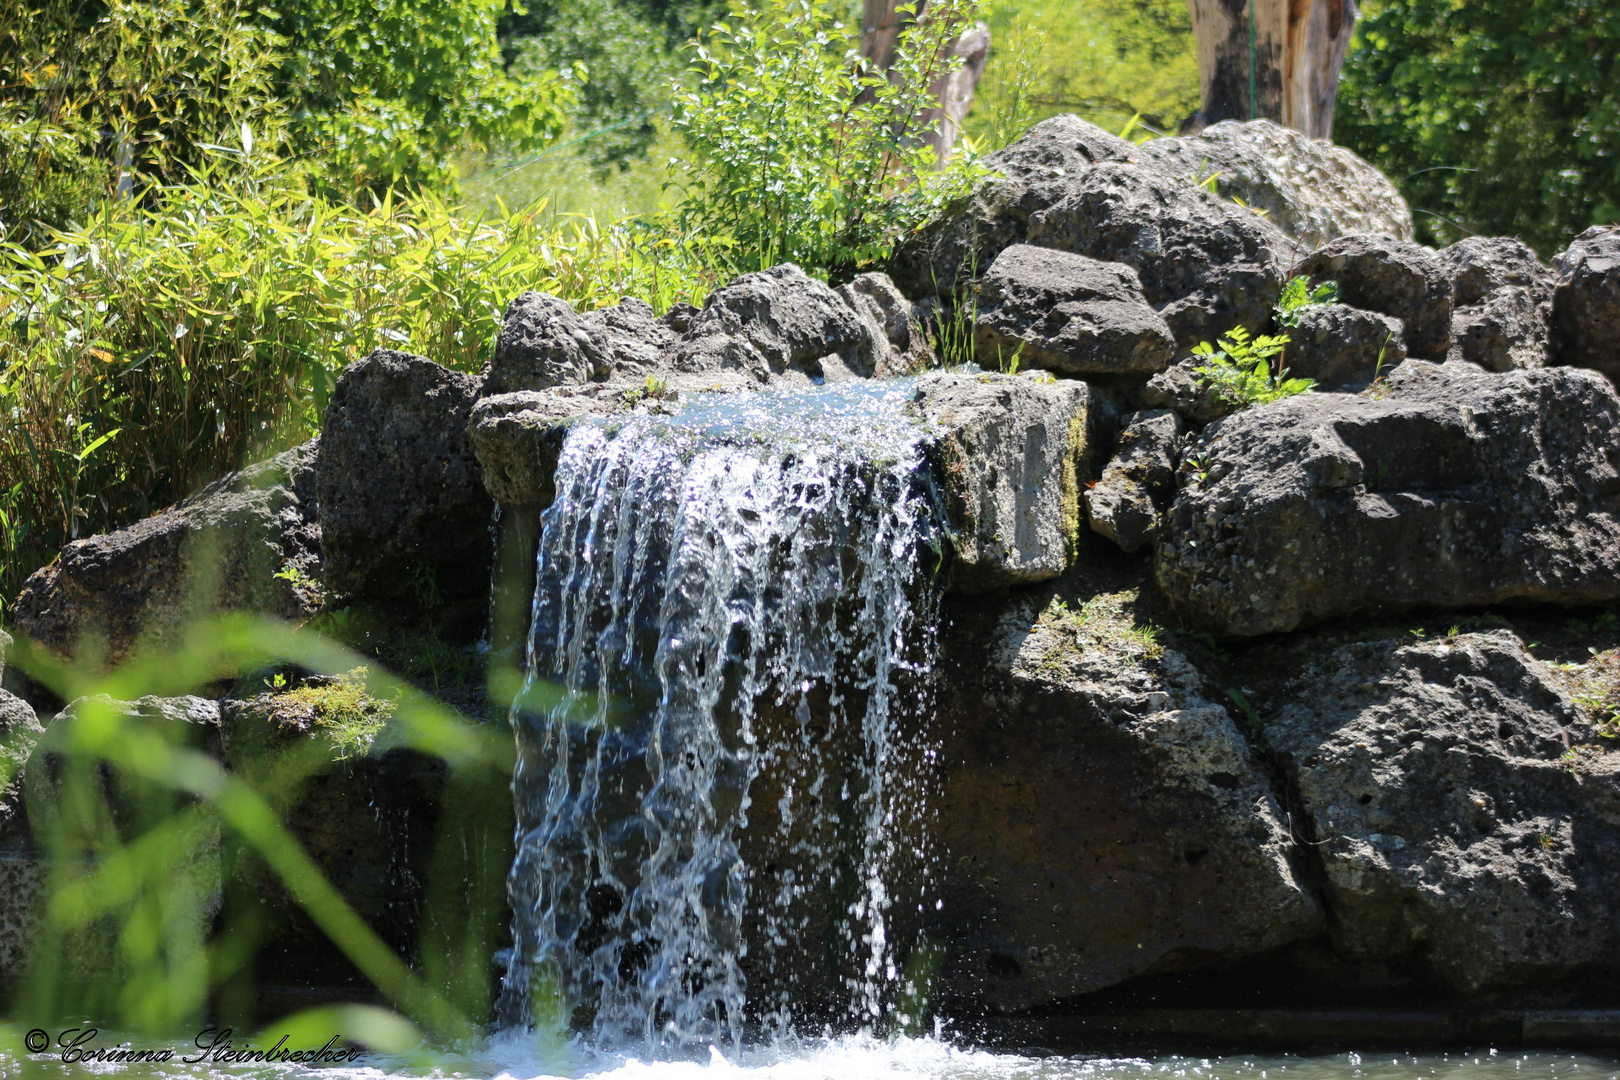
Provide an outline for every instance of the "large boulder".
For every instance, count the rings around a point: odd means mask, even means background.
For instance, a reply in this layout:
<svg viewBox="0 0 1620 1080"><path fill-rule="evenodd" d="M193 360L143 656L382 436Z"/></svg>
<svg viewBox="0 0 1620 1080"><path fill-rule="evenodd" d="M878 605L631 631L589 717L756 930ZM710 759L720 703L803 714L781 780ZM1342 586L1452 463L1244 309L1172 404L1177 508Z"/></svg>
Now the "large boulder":
<svg viewBox="0 0 1620 1080"><path fill-rule="evenodd" d="M1514 238L1472 236L1439 250L1436 256L1447 275L1453 280L1455 306L1465 308L1483 303L1495 292L1507 287L1521 287L1529 290L1538 303L1549 300L1558 280L1558 273L1540 261L1535 252L1522 242Z"/></svg>
<svg viewBox="0 0 1620 1080"><path fill-rule="evenodd" d="M1080 255L1016 244L1003 251L990 266L980 284L975 333L976 353L982 364L1004 366L1015 356L1021 367L1049 369L1071 374L1107 374L1158 371L1172 360L1176 343L1163 318L1146 302L1136 272L1124 264L1100 262Z"/></svg>
<svg viewBox="0 0 1620 1080"><path fill-rule="evenodd" d="M1214 177L1217 192L1259 210L1287 236L1308 251L1345 234L1357 232L1385 233L1407 242L1414 239L1413 215L1395 185L1380 171L1349 150L1324 139L1313 139L1264 118L1246 122L1222 121L1192 136L1151 140L1136 148L1135 157L1170 172L1202 180Z"/></svg>
<svg viewBox="0 0 1620 1080"><path fill-rule="evenodd" d="M1054 379L1043 373L977 376L941 373L922 377L916 389L911 408L932 433L927 452L942 477L945 506L954 550L950 588L974 591L1054 578L1071 563L1083 528L1080 492L1092 473L1097 409L1094 391L1084 382Z"/></svg>
<svg viewBox="0 0 1620 1080"><path fill-rule="evenodd" d="M451 371L423 357L379 349L345 369L334 390L323 427L317 464L321 536L327 591L337 596L393 599L482 596L488 588L491 555L487 529L493 509L466 431L480 382L476 376Z"/></svg>
<svg viewBox="0 0 1620 1080"><path fill-rule="evenodd" d="M1137 600L1139 580L1112 581L1091 565L1058 582L1056 604L1051 587L1017 593L990 607L977 597L946 604L939 728L945 735L934 805L940 907L929 933L945 947L940 990L950 1003L997 1012L1039 1007L1142 975L1180 971L1258 953L1318 933L1322 913L1298 869L1299 855L1267 778L1241 734L1186 657L1157 643Z"/></svg>
<svg viewBox="0 0 1620 1080"><path fill-rule="evenodd" d="M1599 741L1548 670L1531 657L1510 632L1500 631L1418 641L1374 638L1323 651L1289 650L1300 662L1287 701L1266 724L1265 732L1312 835L1334 949L1348 959L1414 968L1464 994L1620 974L1620 915L1612 901L1620 885L1620 754L1610 750L1574 757L1570 746Z"/></svg>
<svg viewBox="0 0 1620 1080"><path fill-rule="evenodd" d="M195 617L217 611L244 611L300 620L320 608L321 539L317 521L316 445L309 443L211 483L167 510L120 530L69 543L54 563L36 572L26 583L10 613L16 630L62 655L74 655L86 644L108 663L119 663L137 646L158 651L178 646Z"/></svg>
<svg viewBox="0 0 1620 1080"><path fill-rule="evenodd" d="M1128 161L1134 152L1131 144L1076 116L1064 114L1040 122L1014 143L984 158L984 163L995 175L925 228L900 242L891 261L891 274L909 297L949 296L980 275L1006 247L1026 240L1031 215L1058 202L1076 179L1100 161Z"/></svg>
<svg viewBox="0 0 1620 1080"><path fill-rule="evenodd" d="M743 274L709 296L684 337L672 347L666 361L670 371L684 375L739 372L760 386L774 381L813 382L872 376L889 361L889 320L879 318L879 303L865 304L866 289L836 291L791 264L783 264L755 273Z"/></svg>
<svg viewBox="0 0 1620 1080"><path fill-rule="evenodd" d="M1593 368L1620 384L1620 302L1620 227L1595 225L1578 236L1566 250L1554 257L1553 266L1560 276L1552 300L1553 347L1557 363Z"/></svg>
<svg viewBox="0 0 1620 1080"><path fill-rule="evenodd" d="M1157 538L1163 511L1173 493L1182 425L1179 416L1169 409L1140 411L1127 417L1120 435L1118 451L1097 480L1084 494L1091 530L1109 539L1126 552L1135 552Z"/></svg>
<svg viewBox="0 0 1620 1080"><path fill-rule="evenodd" d="M607 416L628 409L627 396L636 392L620 384L597 384L588 386L498 394L480 399L472 410L467 429L471 445L483 471L483 482L490 496L502 507L531 507L537 510L550 506L555 494L554 476L564 437L572 421L582 416Z"/></svg>
<svg viewBox="0 0 1620 1080"><path fill-rule="evenodd" d="M22 810L22 769L44 729L28 702L0 688L0 836L11 832Z"/></svg>
<svg viewBox="0 0 1620 1080"><path fill-rule="evenodd" d="M1251 635L1284 631L1328 617L1428 606L1467 607L1519 600L1571 605L1620 599L1620 403L1611 384L1593 373L1568 368L1489 374L1471 366L1407 361L1370 395L1308 394L1240 412L1206 428L1199 446L1185 455L1200 467L1186 470L1156 555L1157 582L1185 621L1222 634Z"/></svg>
<svg viewBox="0 0 1620 1080"><path fill-rule="evenodd" d="M1539 261L1534 252L1521 242L1510 238L1469 237L1438 252L1438 259L1454 283L1453 340L1447 359L1469 361L1494 372L1543 366L1548 358L1552 292L1558 275Z"/></svg>
<svg viewBox="0 0 1620 1080"><path fill-rule="evenodd" d="M106 766L84 770L80 782L91 778L107 799L108 817L98 820L94 813L86 815L79 801L83 796L63 787L71 782L75 727L87 723L102 724L113 718L129 729L147 731L172 745L219 756L222 743L220 704L198 696L145 696L133 701L122 701L100 694L74 700L48 723L29 752L22 778L29 826L39 847L47 847L53 831L65 825L76 831L93 821L105 831L78 837L93 850L106 850L132 839L151 823L151 801L169 794L138 771ZM213 836L213 888L218 889L217 830ZM64 807L63 798L74 800Z"/></svg>
<svg viewBox="0 0 1620 1080"><path fill-rule="evenodd" d="M1288 330L1289 343L1284 354L1289 376L1314 379L1320 388L1365 387L1379 372L1393 369L1406 359L1402 324L1394 318L1340 304L1312 305L1299 312L1296 324Z"/></svg>
<svg viewBox="0 0 1620 1080"><path fill-rule="evenodd" d="M1069 184L1062 199L1030 216L1027 242L1133 267L1139 275L1146 298L1163 315L1181 348L1216 338L1238 324L1257 332L1267 327L1287 274L1291 248L1286 236L1262 218L1189 182L1137 165L1109 162L1095 166Z"/></svg>
<svg viewBox="0 0 1620 1080"><path fill-rule="evenodd" d="M1337 281L1345 304L1400 319L1405 329L1405 344L1408 355L1424 359L1444 360L1450 347L1454 289L1442 263L1431 251L1413 243L1378 234L1360 233L1338 237L1300 261L1296 272L1314 282Z"/></svg>
<svg viewBox="0 0 1620 1080"><path fill-rule="evenodd" d="M566 301L534 290L521 295L509 304L481 392L488 395L613 379L639 381L660 371L662 356L678 339L686 311L678 309L660 319L646 302L628 297L615 306L580 314Z"/></svg>

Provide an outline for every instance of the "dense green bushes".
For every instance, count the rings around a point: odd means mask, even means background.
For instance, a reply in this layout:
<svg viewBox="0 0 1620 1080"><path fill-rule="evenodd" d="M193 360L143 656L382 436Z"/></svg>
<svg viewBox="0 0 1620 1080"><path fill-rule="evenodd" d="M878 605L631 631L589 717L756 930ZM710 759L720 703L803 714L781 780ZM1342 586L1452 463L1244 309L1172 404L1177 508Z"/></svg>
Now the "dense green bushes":
<svg viewBox="0 0 1620 1080"><path fill-rule="evenodd" d="M1620 220L1620 6L1600 0L1373 0L1367 3L1340 88L1334 137L1389 173L1414 208L1422 240L1445 245L1471 233L1518 236L1548 257L1590 224Z"/></svg>
<svg viewBox="0 0 1620 1080"><path fill-rule="evenodd" d="M791 260L814 272L837 274L885 257L900 233L926 219L945 201L963 193L979 174L968 155L959 155L942 170L922 135L929 128L930 86L950 68L945 46L972 18L972 0L935 0L924 19L904 34L887 77L859 60L859 32L838 19L827 0L766 0L762 5L739 7L737 17L717 27L696 49L697 86L677 99L675 126L690 148L697 166L688 176L681 220L687 230L727 241L748 269Z"/></svg>
<svg viewBox="0 0 1620 1080"><path fill-rule="evenodd" d="M700 299L714 284L699 250L666 233L550 215L540 207L483 220L459 218L433 197L385 198L369 213L273 184L260 188L199 184L167 188L146 208L109 202L84 226L55 236L53 245L37 252L10 243L0 255L0 418L0 597L12 597L21 580L66 540L119 525L173 502L202 481L309 435L340 368L378 346L411 349L460 370L475 370L487 359L505 302L527 288L542 288L591 308L633 293L667 306L678 299Z"/></svg>

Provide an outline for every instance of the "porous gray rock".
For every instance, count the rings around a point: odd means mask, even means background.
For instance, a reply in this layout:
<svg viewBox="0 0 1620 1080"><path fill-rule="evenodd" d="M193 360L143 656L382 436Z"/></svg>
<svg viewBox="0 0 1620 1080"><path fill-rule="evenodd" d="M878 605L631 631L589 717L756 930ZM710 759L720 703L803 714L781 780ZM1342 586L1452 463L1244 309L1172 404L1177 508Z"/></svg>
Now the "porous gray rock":
<svg viewBox="0 0 1620 1080"><path fill-rule="evenodd" d="M1175 340L1163 318L1146 302L1136 271L1121 263L1107 263L1074 254L1026 245L1013 245L998 255L980 282L975 331L976 354L984 365L1006 366L1015 355L1022 369L1051 369L1069 374L1108 374L1160 371L1174 356Z"/></svg>
<svg viewBox="0 0 1620 1080"><path fill-rule="evenodd" d="M792 264L783 264L755 273L743 274L709 296L682 339L673 346L665 360L668 370L682 374L737 371L761 386L772 382L815 382L872 376L889 358L887 326L864 306L851 303L858 294L853 289L847 298Z"/></svg>
<svg viewBox="0 0 1620 1080"><path fill-rule="evenodd" d="M488 587L491 553L486 527L493 509L466 431L480 382L476 376L451 371L421 356L379 349L343 371L328 407L317 458L321 537L327 591L337 596L383 598L482 596Z"/></svg>
<svg viewBox="0 0 1620 1080"><path fill-rule="evenodd" d="M1407 354L1417 358L1440 360L1446 357L1451 341L1453 285L1439 259L1427 249L1416 244L1377 234L1357 233L1336 238L1300 261L1296 272L1316 283L1335 280L1339 286L1344 304L1392 316L1402 321Z"/></svg>
<svg viewBox="0 0 1620 1080"><path fill-rule="evenodd" d="M836 291L849 307L872 327L872 376L882 378L906 374L930 362L932 357L928 344L920 330L920 319L912 304L886 273L868 272L857 275L850 283L839 286Z"/></svg>
<svg viewBox="0 0 1620 1080"><path fill-rule="evenodd" d="M910 407L933 434L927 452L940 473L954 552L949 587L967 592L1053 578L1062 572L1072 559L1081 530L1080 489L1091 476L1096 410L1093 391L1084 382L1054 379L1043 373L974 376L942 373L924 376L919 382Z"/></svg>
<svg viewBox="0 0 1620 1080"><path fill-rule="evenodd" d="M72 751L72 730L88 712L94 709L98 722L114 716L130 730L151 732L173 746L198 750L218 759L222 743L220 707L216 701L196 696L147 696L128 702L100 694L76 699L49 721L33 746L24 767L23 786L29 824L38 845L45 846L51 833L62 824L63 785L71 774L67 764ZM142 805L160 790L154 781L112 766L104 770L102 788L107 797L111 824L118 834L83 838L93 844L111 845L134 838L149 807ZM218 890L218 861L213 864L213 890ZM213 855L217 859L217 830Z"/></svg>
<svg viewBox="0 0 1620 1080"><path fill-rule="evenodd" d="M1506 287L1526 288L1537 303L1548 301L1558 280L1558 273L1540 261L1533 250L1519 240L1511 238L1473 236L1437 251L1436 256L1444 271L1453 281L1455 307L1463 308L1483 303L1494 293Z"/></svg>
<svg viewBox="0 0 1620 1080"><path fill-rule="evenodd" d="M1290 376L1313 379L1324 389L1365 386L1381 371L1388 371L1405 361L1404 329L1400 321L1392 317L1339 304L1313 305L1300 311L1296 325L1288 329L1289 343L1283 356Z"/></svg>
<svg viewBox="0 0 1620 1080"><path fill-rule="evenodd" d="M1245 636L1283 631L1329 617L1423 607L1472 607L1517 600L1561 604L1598 603L1620 598L1620 401L1610 383L1593 373L1567 368L1489 374L1471 366L1407 361L1371 394L1307 394L1239 412L1205 429L1197 453L1203 464L1198 474L1184 469L1155 559L1157 583L1186 623L1219 633Z"/></svg>
<svg viewBox="0 0 1620 1080"><path fill-rule="evenodd" d="M1558 275L1539 261L1534 252L1518 240L1501 237L1470 237L1439 251L1436 256L1454 284L1453 342L1447 359L1473 362L1493 372L1544 366L1549 352L1551 297Z"/></svg>
<svg viewBox="0 0 1620 1080"><path fill-rule="evenodd" d="M120 662L135 649L162 650L177 647L194 617L224 610L268 614L296 620L311 614L321 606L321 539L317 520L316 445L313 441L209 484L165 511L122 529L67 544L55 562L31 575L10 611L16 630L63 656L72 656L88 645L84 661Z"/></svg>
<svg viewBox="0 0 1620 1080"><path fill-rule="evenodd" d="M1525 287L1509 285L1496 290L1480 303L1455 310L1453 317L1453 340L1448 359L1475 363L1489 371L1501 372L1545 366L1549 354L1550 302L1536 300L1534 291Z"/></svg>
<svg viewBox="0 0 1620 1080"><path fill-rule="evenodd" d="M1230 414L1237 406L1215 393L1208 384L1197 375L1196 369L1204 362L1200 359L1188 357L1151 377L1141 391L1141 404L1150 409L1164 408L1171 409L1187 422L1200 426Z"/></svg>
<svg viewBox="0 0 1620 1080"><path fill-rule="evenodd" d="M969 195L946 209L933 223L898 244L889 269L901 289L911 297L949 296L980 275L1007 246L1026 241L1030 215L1056 203L1066 194L1074 180L1100 161L1129 161L1133 146L1099 127L1068 113L1042 121L1013 143L983 159L994 175Z"/></svg>
<svg viewBox="0 0 1620 1080"><path fill-rule="evenodd" d="M0 688L0 836L13 832L22 804L22 770L43 730L35 712L28 702Z"/></svg>
<svg viewBox="0 0 1620 1080"><path fill-rule="evenodd" d="M1127 552L1136 552L1158 536L1161 515L1174 489L1181 421L1175 412L1167 409L1135 412L1124 422L1116 455L1104 469L1099 480L1084 493L1090 528Z"/></svg>
<svg viewBox="0 0 1620 1080"><path fill-rule="evenodd" d="M1298 870L1298 852L1268 781L1238 730L1186 656L1145 643L1136 599L1141 582L1089 582L1085 565L1056 583L1065 607L1047 606L1052 587L1010 594L993 607L978 597L946 603L938 729L944 735L933 822L940 906L928 933L945 948L939 991L948 1001L1000 1013L1043 1006L1144 975L1172 972L1274 948L1320 932L1323 914Z"/></svg>
<svg viewBox="0 0 1620 1080"><path fill-rule="evenodd" d="M1620 226L1593 226L1579 235L1566 250L1554 257L1553 267L1559 275L1552 301L1553 350L1556 363L1590 368L1601 372L1612 381L1620 384Z"/></svg>
<svg viewBox="0 0 1620 1080"><path fill-rule="evenodd" d="M689 313L684 310L660 319L646 302L628 297L611 307L579 314L567 301L532 290L513 300L508 306L482 392L489 395L614 379L635 381L660 372L662 358L686 327L676 328Z"/></svg>
<svg viewBox="0 0 1620 1080"><path fill-rule="evenodd" d="M1354 153L1325 139L1314 139L1265 119L1218 122L1191 136L1153 139L1135 148L1133 157L1172 173L1198 179L1214 176L1217 193L1266 213L1266 219L1308 251L1342 235L1358 232L1385 233L1407 242L1414 239L1413 215L1395 185L1381 172Z"/></svg>
<svg viewBox="0 0 1620 1080"><path fill-rule="evenodd" d="M468 426L469 440L482 468L484 485L492 498L502 506L542 509L550 505L555 495L554 474L569 422L583 415L607 416L626 409L625 396L636 391L621 384L597 384L589 386L509 393L482 398L474 405Z"/></svg>
<svg viewBox="0 0 1620 1080"><path fill-rule="evenodd" d="M1238 324L1256 332L1266 328L1285 279L1290 255L1288 238L1265 220L1186 181L1140 166L1109 161L1095 166L1069 184L1063 199L1029 217L1028 243L1127 264L1138 272L1147 301L1164 316L1181 349L1216 338Z"/></svg>
<svg viewBox="0 0 1620 1080"><path fill-rule="evenodd" d="M220 758L234 771L254 775L294 747L308 752L309 775L281 811L280 821L328 882L381 939L406 956L420 944L429 887L476 891L472 875L462 881L434 877L446 869L435 861L436 845L445 837L473 847L492 839L466 827L471 822L492 818L501 822L496 851L469 851L466 856L476 860L505 855L508 866L513 811L508 799L468 799L471 805L445 806L449 770L442 759L409 747L388 744L385 731L367 751L338 760L330 745L310 746L327 740L312 707L272 693L220 702L224 738ZM232 883L257 910L271 934L262 964L290 964L297 970L330 971L330 943L281 878L254 853L244 853L231 862ZM470 907L455 906L451 918L478 916Z"/></svg>
<svg viewBox="0 0 1620 1080"><path fill-rule="evenodd" d="M1620 885L1620 753L1600 751L1571 760L1570 745L1599 741L1545 667L1508 631L1418 641L1373 638L1312 656L1293 681L1291 699L1266 722L1265 732L1312 831L1334 948L1346 958L1419 968L1464 995L1606 973L1620 969L1620 917L1611 901Z"/></svg>

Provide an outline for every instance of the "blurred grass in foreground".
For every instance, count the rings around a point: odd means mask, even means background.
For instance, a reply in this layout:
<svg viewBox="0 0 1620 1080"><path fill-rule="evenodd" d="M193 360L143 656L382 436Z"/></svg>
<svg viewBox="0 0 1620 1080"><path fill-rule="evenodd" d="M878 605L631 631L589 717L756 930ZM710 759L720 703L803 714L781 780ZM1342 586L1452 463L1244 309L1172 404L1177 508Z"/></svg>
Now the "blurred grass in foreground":
<svg viewBox="0 0 1620 1080"><path fill-rule="evenodd" d="M26 979L10 1001L17 1048L22 1029L91 1021L105 1030L169 1039L185 1046L207 1020L251 1031L252 1005L231 990L250 989L262 927L234 920L230 899L232 850L259 860L390 1007L329 1006L275 1024L275 1033L308 1031L316 1047L335 1033L383 1049L400 1050L421 1036L440 1048L459 1048L485 1033L492 1011L492 960L505 911L505 865L470 867L467 850L479 809L506 798L515 752L505 723L474 724L351 649L316 633L264 618L231 615L193 622L182 648L132 659L101 675L19 639L8 660L65 701L75 703L71 720L49 726L30 760L25 785L35 846L49 867ZM365 693L390 704L390 715L365 752L405 748L442 760L448 772L426 896L419 964L409 964L357 915L284 825L285 813L311 778L333 767L344 751L329 737L256 740L253 732L229 731L230 753L205 754L201 726L131 714L118 703L195 693L218 698L222 688L288 668L365 683ZM492 685L510 688L514 672L494 672Z"/></svg>

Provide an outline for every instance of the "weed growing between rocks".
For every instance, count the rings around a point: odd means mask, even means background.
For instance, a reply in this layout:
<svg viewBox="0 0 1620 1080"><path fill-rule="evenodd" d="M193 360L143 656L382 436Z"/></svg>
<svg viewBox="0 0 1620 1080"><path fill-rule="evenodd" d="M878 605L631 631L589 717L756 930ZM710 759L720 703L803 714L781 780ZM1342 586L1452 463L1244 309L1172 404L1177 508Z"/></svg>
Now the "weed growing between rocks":
<svg viewBox="0 0 1620 1080"><path fill-rule="evenodd" d="M1196 377L1222 401L1238 408L1265 404L1309 391L1316 384L1312 379L1287 378L1287 370L1278 362L1274 371L1273 362L1282 356L1288 342L1287 334L1252 336L1242 327L1238 325L1221 338L1218 347L1206 341L1194 347L1192 355L1205 361L1195 369Z"/></svg>
<svg viewBox="0 0 1620 1080"><path fill-rule="evenodd" d="M294 689L272 696L272 702L279 709L307 711L313 723L327 734L340 758L361 754L369 749L394 712L395 704L392 700L372 696L367 689L370 671L364 665L333 678L310 681Z"/></svg>
<svg viewBox="0 0 1620 1080"><path fill-rule="evenodd" d="M1057 632L1069 648L1080 652L1103 651L1133 665L1160 658L1164 651L1161 627L1141 618L1141 598L1137 588L1122 591L1097 593L1073 608L1063 598L1055 598L1042 613L1036 623ZM1047 662L1063 665L1062 650L1049 654Z"/></svg>
<svg viewBox="0 0 1620 1080"><path fill-rule="evenodd" d="M1282 363L1289 340L1288 328L1297 326L1302 313L1311 308L1339 303L1341 290L1336 282L1325 281L1312 288L1307 278L1297 275L1286 284L1273 312L1273 322L1283 331L1279 334L1253 336L1242 326L1235 327L1220 339L1218 345L1205 341L1194 347L1193 356L1205 359L1195 370L1195 375L1219 400L1237 408L1263 404L1310 391L1316 384L1312 378L1287 378L1288 370Z"/></svg>

